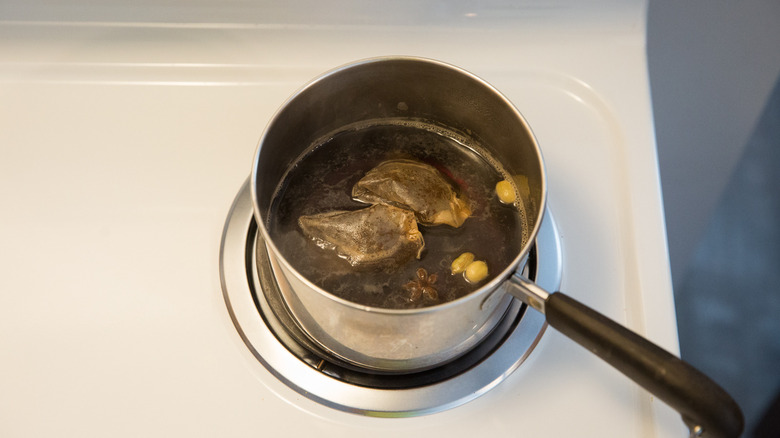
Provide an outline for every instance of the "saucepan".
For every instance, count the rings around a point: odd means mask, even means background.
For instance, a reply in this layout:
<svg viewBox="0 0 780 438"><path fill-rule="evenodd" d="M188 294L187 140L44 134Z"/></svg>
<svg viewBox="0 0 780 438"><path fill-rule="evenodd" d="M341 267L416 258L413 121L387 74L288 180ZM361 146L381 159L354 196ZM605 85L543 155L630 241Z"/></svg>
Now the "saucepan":
<svg viewBox="0 0 780 438"><path fill-rule="evenodd" d="M724 390L692 366L640 336L561 292L547 292L528 280L521 273L542 220L546 204L546 176L541 150L526 120L506 97L480 78L460 68L435 60L413 57L385 57L362 60L331 70L305 85L283 104L265 129L257 149L250 182L255 216L269 255L277 261L274 274L282 286L283 301L301 329L314 342L338 359L373 373L411 373L443 365L468 352L493 330L516 298L545 315L548 324L591 351L679 411L692 433L710 436L738 436L744 426L740 408ZM386 120L418 121L444 127L472 138L511 175L524 175L524 188L514 187L524 221L524 236L506 236L510 239L522 239L518 253L508 266L474 291L453 301L422 308L392 309L362 305L341 298L320 287L299 273L277 244L268 226L275 194L288 171L315 142L355 123Z"/></svg>

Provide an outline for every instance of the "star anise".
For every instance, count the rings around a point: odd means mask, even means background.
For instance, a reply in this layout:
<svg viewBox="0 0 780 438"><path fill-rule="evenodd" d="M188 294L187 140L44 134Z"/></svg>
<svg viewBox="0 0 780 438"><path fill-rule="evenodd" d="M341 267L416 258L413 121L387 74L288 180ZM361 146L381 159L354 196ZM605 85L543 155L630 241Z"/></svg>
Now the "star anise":
<svg viewBox="0 0 780 438"><path fill-rule="evenodd" d="M424 268L418 268L416 272L416 278L403 286L410 294L409 299L412 302L417 302L424 296L429 299L433 300L438 299L438 293L433 285L436 283L437 278L437 274L428 274Z"/></svg>

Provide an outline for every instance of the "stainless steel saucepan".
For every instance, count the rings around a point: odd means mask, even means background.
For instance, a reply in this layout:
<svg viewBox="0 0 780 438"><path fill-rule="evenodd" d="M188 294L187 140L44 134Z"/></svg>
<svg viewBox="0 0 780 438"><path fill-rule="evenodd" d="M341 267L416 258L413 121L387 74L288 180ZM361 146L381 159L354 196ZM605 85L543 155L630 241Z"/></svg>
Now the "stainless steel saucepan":
<svg viewBox="0 0 780 438"><path fill-rule="evenodd" d="M545 315L549 325L578 342L679 411L693 433L716 437L738 437L744 423L739 407L717 384L683 361L622 326L560 292L547 292L521 276L521 271L544 214L546 199L546 179L541 150L524 118L504 96L483 80L457 67L427 59L408 57L385 57L359 61L328 72L305 85L286 102L269 123L259 143L253 167L251 186L255 216L270 256L278 261L277 282L286 283L282 297L297 323L312 341L343 361L377 372L409 373L448 363L473 348L498 324L514 296ZM426 308L399 310L363 306L342 299L322 289L298 273L279 250L267 228L273 195L287 170L314 141L353 123L393 118L426 121L473 136L510 174L527 176L528 192L523 191L522 206L526 221L527 235L507 237L522 240L522 248L508 267L477 290L457 300Z"/></svg>

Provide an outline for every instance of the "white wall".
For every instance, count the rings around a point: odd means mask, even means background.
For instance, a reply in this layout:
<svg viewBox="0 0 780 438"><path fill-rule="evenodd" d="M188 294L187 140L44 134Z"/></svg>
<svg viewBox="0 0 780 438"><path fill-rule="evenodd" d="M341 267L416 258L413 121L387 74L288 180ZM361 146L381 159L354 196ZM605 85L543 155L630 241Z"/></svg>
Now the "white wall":
<svg viewBox="0 0 780 438"><path fill-rule="evenodd" d="M662 183L673 280L678 287L711 214L754 127L780 71L780 3L776 0L650 0L648 11L648 58Z"/></svg>

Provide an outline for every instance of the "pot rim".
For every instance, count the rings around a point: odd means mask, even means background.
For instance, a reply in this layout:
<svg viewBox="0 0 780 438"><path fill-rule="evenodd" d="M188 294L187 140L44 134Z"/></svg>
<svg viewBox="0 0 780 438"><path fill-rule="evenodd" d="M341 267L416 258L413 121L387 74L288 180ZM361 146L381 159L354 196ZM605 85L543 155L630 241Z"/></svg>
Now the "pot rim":
<svg viewBox="0 0 780 438"><path fill-rule="evenodd" d="M499 288L516 271L528 254L539 230L547 202L547 181L545 163L538 141L526 119L506 96L488 82L463 68L441 61L425 57L401 55L389 55L366 58L343 64L322 73L309 81L299 88L284 101L269 120L264 129L256 148L250 180L251 197L255 221L273 257L307 286L313 290L342 306L362 311L388 315L416 315L437 312L445 309L462 305L462 303L477 299ZM442 303L424 307L409 309L395 309L363 305L341 298L320 287L301 274L289 263L276 246L267 229L260 212L257 199L257 170L259 166L260 152L270 127L274 124L283 110L302 93L328 77L346 69L368 64L389 61L407 61L428 63L456 71L474 80L498 96L514 114L517 119L528 133L538 156L540 171L540 201L535 217L535 222L519 252L509 265L489 281L473 291L457 299Z"/></svg>

